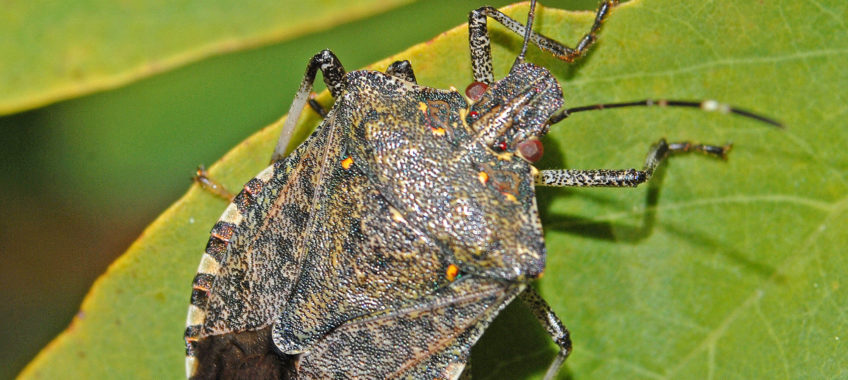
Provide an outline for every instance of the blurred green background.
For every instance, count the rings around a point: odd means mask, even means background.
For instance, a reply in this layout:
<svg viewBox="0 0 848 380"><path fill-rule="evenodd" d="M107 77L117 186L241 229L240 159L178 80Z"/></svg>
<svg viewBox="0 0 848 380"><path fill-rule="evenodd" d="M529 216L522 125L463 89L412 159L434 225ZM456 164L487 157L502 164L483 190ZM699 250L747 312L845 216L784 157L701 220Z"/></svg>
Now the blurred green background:
<svg viewBox="0 0 848 380"><path fill-rule="evenodd" d="M467 20L468 11L482 5L503 6L511 1L469 1L427 0L404 5L386 12L266 46L215 56L150 77L140 78L122 87L55 103L48 106L0 117L0 178L5 195L0 198L0 252L4 259L0 274L0 379L13 377L46 343L67 326L92 282L139 235L143 228L188 188L195 165L212 163L230 148L260 128L276 120L286 112L310 56L324 48L332 49L350 71L430 38ZM548 1L544 5L565 9L594 9L596 0ZM12 34L11 38L23 40L26 36Z"/></svg>

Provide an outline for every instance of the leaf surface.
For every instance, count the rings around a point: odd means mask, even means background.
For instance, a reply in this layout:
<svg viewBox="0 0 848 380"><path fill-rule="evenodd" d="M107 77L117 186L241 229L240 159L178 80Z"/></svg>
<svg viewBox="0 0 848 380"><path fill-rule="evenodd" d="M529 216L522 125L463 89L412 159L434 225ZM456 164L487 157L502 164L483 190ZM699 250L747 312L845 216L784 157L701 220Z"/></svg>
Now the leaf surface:
<svg viewBox="0 0 848 380"><path fill-rule="evenodd" d="M571 66L532 49L528 59L551 69L561 82L568 106L659 97L691 99L714 98L776 117L788 126L781 131L741 118L690 110L636 109L577 114L555 126L544 140L546 153L540 168L638 168L649 146L660 137L721 144L731 140L735 146L727 162L694 155L673 157L651 185L633 189L539 189L538 197L549 250L547 272L537 287L572 331L575 348L560 377L585 378L838 378L847 376L848 294L846 290L848 203L848 133L844 127L848 78L844 66L848 52L848 4L837 0L816 3L646 0L626 3L614 11L591 55ZM89 377L179 377L183 372L182 335L191 282L209 230L225 206L223 202L194 187L159 218L93 287L74 323L30 364L22 378ZM544 332L520 304L508 308L474 348L474 378L539 378L555 352ZM393 59L410 59L421 85L464 88L470 80L466 28L460 27L373 66L381 70ZM235 190L264 167L281 124L275 123L237 146L212 168L211 174ZM539 9L537 30L572 45L591 23L592 14ZM498 29L493 33L496 76L503 77L520 47L520 40ZM310 115L301 121L303 134L318 121ZM522 20L526 8L518 5L507 12Z"/></svg>
<svg viewBox="0 0 848 380"><path fill-rule="evenodd" d="M23 110L102 89L111 88L209 56L280 41L380 12L411 0L378 1L374 0L358 1L329 0L316 2L263 0L249 2L224 0L208 1L155 1L133 0L116 2L107 0L55 1L5 1L4 11L0 16L0 35L14 37L0 39L0 109L0 115Z"/></svg>

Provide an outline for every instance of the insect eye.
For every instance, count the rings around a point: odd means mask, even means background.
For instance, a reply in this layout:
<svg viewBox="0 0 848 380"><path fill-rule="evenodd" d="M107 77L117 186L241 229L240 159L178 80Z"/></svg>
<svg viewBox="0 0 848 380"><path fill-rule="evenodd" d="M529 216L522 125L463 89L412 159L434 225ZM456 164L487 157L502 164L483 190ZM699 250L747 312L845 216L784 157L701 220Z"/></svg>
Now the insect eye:
<svg viewBox="0 0 848 380"><path fill-rule="evenodd" d="M507 150L508 146L506 142L504 141L500 141L496 143L495 143L492 148L496 151L498 152L502 152Z"/></svg>
<svg viewBox="0 0 848 380"><path fill-rule="evenodd" d="M519 155L528 161L534 163L540 160L543 154L544 149L541 141L534 137L523 141L517 145L517 151Z"/></svg>
<svg viewBox="0 0 848 380"><path fill-rule="evenodd" d="M466 88L465 92L468 98L476 102L476 101L480 100L488 88L487 84L480 82L473 82Z"/></svg>

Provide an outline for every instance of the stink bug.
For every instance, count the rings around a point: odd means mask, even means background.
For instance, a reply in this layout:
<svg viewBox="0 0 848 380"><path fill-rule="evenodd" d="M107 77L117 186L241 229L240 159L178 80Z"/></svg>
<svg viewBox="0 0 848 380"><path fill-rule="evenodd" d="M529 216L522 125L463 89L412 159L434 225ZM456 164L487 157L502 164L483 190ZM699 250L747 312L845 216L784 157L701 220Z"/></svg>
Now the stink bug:
<svg viewBox="0 0 848 380"><path fill-rule="evenodd" d="M385 73L365 70L347 73L331 50L318 53L309 62L269 166L246 184L213 228L193 286L185 334L187 375L191 378L458 378L465 368L471 348L495 316L517 296L527 304L560 348L546 375L552 378L571 351L570 334L557 316L529 283L543 275L546 251L533 186L632 187L649 180L657 166L670 154L694 151L723 158L730 146L659 142L652 147L642 170L537 170L532 165L544 152L539 139L554 124L578 111L632 106L677 106L726 111L776 125L775 121L714 102L650 101L605 104L564 109L561 87L547 69L524 61L529 42L568 62L585 54L616 1L602 1L590 30L573 49L532 31L535 2L531 2L526 27L493 8L483 7L470 13L469 32L473 79L464 96L454 90L440 90L418 85L411 65L405 61L393 63ZM525 38L522 49L506 78L494 81L486 18L492 18ZM323 123L291 155L283 156L295 123L307 102L325 117ZM328 112L308 99L318 69L336 102Z"/></svg>

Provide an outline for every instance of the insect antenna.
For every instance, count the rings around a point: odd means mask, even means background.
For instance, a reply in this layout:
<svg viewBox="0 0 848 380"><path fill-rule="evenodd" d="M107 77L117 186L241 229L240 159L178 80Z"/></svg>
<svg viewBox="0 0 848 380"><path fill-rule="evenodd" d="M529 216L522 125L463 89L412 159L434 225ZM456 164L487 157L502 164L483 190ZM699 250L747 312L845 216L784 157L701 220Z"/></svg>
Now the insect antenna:
<svg viewBox="0 0 848 380"><path fill-rule="evenodd" d="M552 115L549 120L549 124L554 124L568 117L573 113L596 110L631 107L676 107L697 108L709 112L717 111L717 112L734 114L768 124L780 128L784 128L783 124L771 118L749 111L718 102L714 100L693 101L658 99L647 99L643 100L627 102L605 103L583 106L569 108L557 112Z"/></svg>
<svg viewBox="0 0 848 380"><path fill-rule="evenodd" d="M525 27L523 45L520 54L516 58L511 69L515 68L518 64L523 63L527 49L528 45L532 32L532 26L534 18L536 1L535 0L531 0L527 20Z"/></svg>

